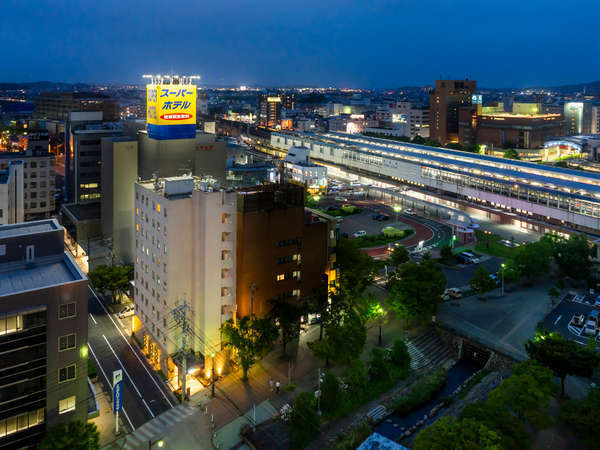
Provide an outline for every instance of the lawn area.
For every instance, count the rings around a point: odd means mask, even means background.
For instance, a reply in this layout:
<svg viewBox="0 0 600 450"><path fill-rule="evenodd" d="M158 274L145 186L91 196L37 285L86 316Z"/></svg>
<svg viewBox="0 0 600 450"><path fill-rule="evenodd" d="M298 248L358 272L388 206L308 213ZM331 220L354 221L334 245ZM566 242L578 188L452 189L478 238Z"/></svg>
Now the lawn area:
<svg viewBox="0 0 600 450"><path fill-rule="evenodd" d="M383 234L363 236L363 237L354 239L358 242L358 248L365 248L372 247L381 246L404 239L410 236L415 232L411 229L407 229L405 230L400 230L394 235L389 235L387 236Z"/></svg>
<svg viewBox="0 0 600 450"><path fill-rule="evenodd" d="M343 217L351 215L360 214L363 210L352 205L345 205L338 209L333 209L329 210L320 208L319 210L326 214L337 217Z"/></svg>
<svg viewBox="0 0 600 450"><path fill-rule="evenodd" d="M487 234L480 230L476 230L477 242L475 249L476 251L490 255L513 259L521 246L512 247L504 245L498 241L504 240L501 236L494 234Z"/></svg>

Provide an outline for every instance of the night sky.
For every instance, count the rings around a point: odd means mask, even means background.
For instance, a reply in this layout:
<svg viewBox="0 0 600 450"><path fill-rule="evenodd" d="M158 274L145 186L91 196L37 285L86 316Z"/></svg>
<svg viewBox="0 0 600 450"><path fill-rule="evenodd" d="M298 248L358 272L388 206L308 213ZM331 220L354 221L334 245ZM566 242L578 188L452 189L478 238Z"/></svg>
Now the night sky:
<svg viewBox="0 0 600 450"><path fill-rule="evenodd" d="M347 87L391 87L431 84L438 76L476 79L481 87L504 87L549 86L600 80L600 0L476 0L351 1L331 0L220 0L0 0L0 9L0 81L140 82L142 73L164 73L199 74L205 84L305 85Z"/></svg>

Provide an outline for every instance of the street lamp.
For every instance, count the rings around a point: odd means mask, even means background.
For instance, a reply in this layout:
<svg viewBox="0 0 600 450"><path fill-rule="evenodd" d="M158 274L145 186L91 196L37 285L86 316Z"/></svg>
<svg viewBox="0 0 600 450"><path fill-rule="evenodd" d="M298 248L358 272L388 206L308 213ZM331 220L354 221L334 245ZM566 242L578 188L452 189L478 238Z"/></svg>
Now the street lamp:
<svg viewBox="0 0 600 450"><path fill-rule="evenodd" d="M216 371L215 364L215 355L214 351L211 355L212 361L212 371L211 369L212 374L211 393L211 397L214 398L215 396L215 369Z"/></svg>
<svg viewBox="0 0 600 450"><path fill-rule="evenodd" d="M160 448L162 448L164 445L164 441L163 437L158 439L154 441L150 440L148 442L148 449L151 450L154 445L155 445Z"/></svg>
<svg viewBox="0 0 600 450"><path fill-rule="evenodd" d="M398 222L398 214L402 211L402 207L398 205L394 205L396 206L393 206L393 210L395 211L396 215L396 222Z"/></svg>
<svg viewBox="0 0 600 450"><path fill-rule="evenodd" d="M380 347L382 344L382 323L384 310L383 309L381 306L379 306L377 312L378 312L379 320L379 336L378 341Z"/></svg>
<svg viewBox="0 0 600 450"><path fill-rule="evenodd" d="M501 266L501 296L505 295L504 294L504 279L505 263L502 263Z"/></svg>

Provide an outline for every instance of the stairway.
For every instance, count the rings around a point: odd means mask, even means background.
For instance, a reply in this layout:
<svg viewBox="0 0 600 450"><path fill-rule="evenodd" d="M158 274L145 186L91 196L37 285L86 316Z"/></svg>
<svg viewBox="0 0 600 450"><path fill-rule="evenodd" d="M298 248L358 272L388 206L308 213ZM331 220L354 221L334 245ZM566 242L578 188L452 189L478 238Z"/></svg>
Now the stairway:
<svg viewBox="0 0 600 450"><path fill-rule="evenodd" d="M411 355L411 367L415 370L426 366L427 365L437 365L449 358L451 355L450 351L440 338L434 329L428 329L425 333L410 340L408 344L409 352Z"/></svg>

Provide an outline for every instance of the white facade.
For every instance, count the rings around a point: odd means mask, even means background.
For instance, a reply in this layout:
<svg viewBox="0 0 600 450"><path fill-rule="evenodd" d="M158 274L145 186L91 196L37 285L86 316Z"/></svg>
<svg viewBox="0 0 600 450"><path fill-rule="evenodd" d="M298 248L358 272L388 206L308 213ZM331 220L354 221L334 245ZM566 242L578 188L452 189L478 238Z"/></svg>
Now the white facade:
<svg viewBox="0 0 600 450"><path fill-rule="evenodd" d="M0 225L19 223L24 221L24 183L23 176L24 174L22 161L14 161L9 163L5 173L0 174Z"/></svg>
<svg viewBox="0 0 600 450"><path fill-rule="evenodd" d="M205 356L221 350L220 331L221 324L231 318L235 308L236 218L236 193L212 191L210 185L195 177L173 177L155 181L137 182L135 188L135 302L136 314L165 356L173 354L181 344L181 330L173 324L172 310L185 300L190 307L188 314L193 337L189 345L192 350Z"/></svg>
<svg viewBox="0 0 600 450"><path fill-rule="evenodd" d="M304 184L309 187L324 188L327 186L327 168L323 166L318 165L311 162L309 148L305 147L291 147L288 151L284 159L285 166L291 175L294 181Z"/></svg>
<svg viewBox="0 0 600 450"><path fill-rule="evenodd" d="M591 134L600 134L600 106L593 106L592 109L592 117Z"/></svg>

